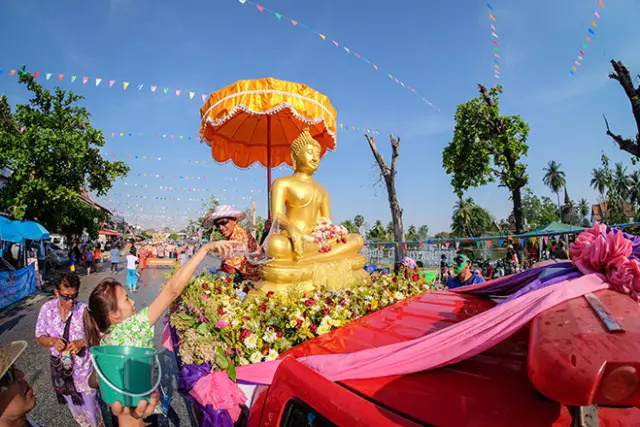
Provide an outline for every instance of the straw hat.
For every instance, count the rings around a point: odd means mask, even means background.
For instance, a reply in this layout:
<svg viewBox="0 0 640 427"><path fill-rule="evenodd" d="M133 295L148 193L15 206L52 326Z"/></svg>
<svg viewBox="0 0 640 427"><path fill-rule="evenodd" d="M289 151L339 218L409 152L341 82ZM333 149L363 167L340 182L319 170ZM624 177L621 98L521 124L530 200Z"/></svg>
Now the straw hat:
<svg viewBox="0 0 640 427"><path fill-rule="evenodd" d="M9 344L0 347L0 379L7 372L16 360L22 353L26 349L27 345L26 341L21 340L19 341L14 341Z"/></svg>
<svg viewBox="0 0 640 427"><path fill-rule="evenodd" d="M241 221L245 219L246 215L243 211L235 209L229 205L221 205L216 207L212 213L204 221L207 225L219 219L224 218L231 218L237 221Z"/></svg>

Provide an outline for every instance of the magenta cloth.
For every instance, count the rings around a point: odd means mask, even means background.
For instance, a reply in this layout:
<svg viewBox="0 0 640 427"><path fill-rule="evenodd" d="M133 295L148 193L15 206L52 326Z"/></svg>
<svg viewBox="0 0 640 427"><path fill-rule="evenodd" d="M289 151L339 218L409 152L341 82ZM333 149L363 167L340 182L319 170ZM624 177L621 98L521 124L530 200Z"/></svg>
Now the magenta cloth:
<svg viewBox="0 0 640 427"><path fill-rule="evenodd" d="M164 328L163 331L161 345L168 350L172 352L174 352L173 340L172 342L170 327L168 323L166 323Z"/></svg>
<svg viewBox="0 0 640 427"><path fill-rule="evenodd" d="M204 406L211 404L218 410L226 410L231 418L234 422L238 420L241 414L241 405L245 404L247 399L245 395L229 377L226 371L211 371L206 375L202 376L198 379L189 393L197 402Z"/></svg>
<svg viewBox="0 0 640 427"><path fill-rule="evenodd" d="M36 322L35 333L36 338L43 336L62 338L64 331L66 319L62 320L58 306L58 298L55 298L42 305ZM89 386L88 380L93 371L93 367L89 356L89 352L85 350L78 355L74 356L73 373L73 377L76 390L80 393L93 393L95 390ZM76 301L72 309L72 316L69 333L69 341L73 341L81 339L85 339L83 315L87 305ZM49 347L50 354L54 356L60 356L60 353L53 347Z"/></svg>
<svg viewBox="0 0 640 427"><path fill-rule="evenodd" d="M301 358L298 360L332 381L370 378L408 374L441 367L470 358L496 345L524 326L533 318L544 311L568 300L609 287L596 275L591 274L535 290L454 325L416 339L346 354L316 355ZM237 377L244 382L259 384L270 384L281 361L274 361L242 366L237 369Z"/></svg>

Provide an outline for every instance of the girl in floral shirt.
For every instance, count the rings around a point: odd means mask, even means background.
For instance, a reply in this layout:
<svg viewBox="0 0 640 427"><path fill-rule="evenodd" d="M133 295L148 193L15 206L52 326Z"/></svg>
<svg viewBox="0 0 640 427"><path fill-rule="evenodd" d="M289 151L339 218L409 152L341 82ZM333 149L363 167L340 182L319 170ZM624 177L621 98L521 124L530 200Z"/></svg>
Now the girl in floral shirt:
<svg viewBox="0 0 640 427"><path fill-rule="evenodd" d="M136 311L135 303L129 296L123 285L113 278L104 279L92 292L89 298L88 308L85 312L84 317L85 336L88 346L105 345L140 347L153 348L153 325L158 321L169 306L180 294L184 289L198 266L204 259L208 252L215 252L229 257L238 243L223 241L209 243L201 248L193 257L170 278L154 301L139 312ZM119 417L120 426L135 426L142 425L142 420L136 420L124 414Z"/></svg>

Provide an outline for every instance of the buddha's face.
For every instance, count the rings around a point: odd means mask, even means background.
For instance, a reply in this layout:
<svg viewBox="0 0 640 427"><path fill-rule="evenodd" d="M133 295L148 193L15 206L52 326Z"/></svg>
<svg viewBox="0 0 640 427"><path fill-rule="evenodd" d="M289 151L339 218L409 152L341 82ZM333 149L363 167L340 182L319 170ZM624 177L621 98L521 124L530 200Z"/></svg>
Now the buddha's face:
<svg viewBox="0 0 640 427"><path fill-rule="evenodd" d="M320 156L321 152L319 144L306 144L298 153L294 158L295 162L295 167L296 171L311 173L315 172L319 166L320 160Z"/></svg>

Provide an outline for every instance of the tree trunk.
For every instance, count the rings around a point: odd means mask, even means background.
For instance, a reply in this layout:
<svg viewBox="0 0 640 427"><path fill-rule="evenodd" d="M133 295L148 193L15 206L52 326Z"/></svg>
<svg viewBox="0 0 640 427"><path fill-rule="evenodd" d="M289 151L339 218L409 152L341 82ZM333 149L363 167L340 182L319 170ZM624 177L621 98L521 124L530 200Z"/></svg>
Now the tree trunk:
<svg viewBox="0 0 640 427"><path fill-rule="evenodd" d="M383 157L378 150L373 137L365 135L375 159L380 169L381 176L384 180L387 189L389 205L391 212L393 228L394 240L398 244L395 249L395 262L397 265L406 254L406 248L404 244L404 235L402 217L403 212L399 204L395 187L396 164L399 153L400 137L396 138L390 134L390 140L392 147L392 156L391 167L388 167Z"/></svg>
<svg viewBox="0 0 640 427"><path fill-rule="evenodd" d="M516 230L516 234L522 234L524 230L523 221L523 214L521 194L521 188L517 188L512 190L513 212L515 220Z"/></svg>
<svg viewBox="0 0 640 427"><path fill-rule="evenodd" d="M636 157L640 157L640 86L634 88L633 81L628 70L621 61L610 60L614 71L608 77L619 82L631 104L632 109L632 113L636 123L637 133L635 139L625 138L620 135L615 134L611 131L606 116L604 118L607 129L606 134L612 138L618 145L620 149L625 151Z"/></svg>

